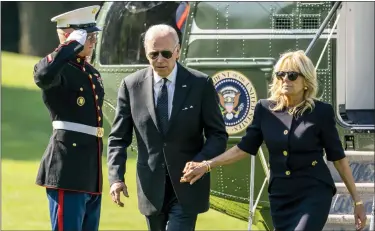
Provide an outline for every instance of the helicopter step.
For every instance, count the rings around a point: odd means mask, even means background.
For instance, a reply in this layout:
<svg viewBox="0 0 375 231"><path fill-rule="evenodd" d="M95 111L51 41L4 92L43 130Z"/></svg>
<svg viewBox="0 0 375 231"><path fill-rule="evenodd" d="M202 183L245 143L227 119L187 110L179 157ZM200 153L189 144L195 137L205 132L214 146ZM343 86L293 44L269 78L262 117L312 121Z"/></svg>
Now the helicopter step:
<svg viewBox="0 0 375 231"><path fill-rule="evenodd" d="M326 224L323 230L336 231L344 231L355 230L355 226L354 217L351 213L351 215L331 215L329 216ZM374 221L371 221L371 215L367 215L367 220L366 227L361 231L372 231L374 230L369 223Z"/></svg>
<svg viewBox="0 0 375 231"><path fill-rule="evenodd" d="M367 223L364 231L374 231L374 196L375 192L374 173L374 152L364 151L344 151L348 159L356 185L357 191L362 199L367 217ZM354 209L353 201L349 192L334 166L331 162L327 162L328 165L333 177L337 189L337 193L333 198L328 219L324 228L324 230L340 231L347 230L355 230Z"/></svg>
<svg viewBox="0 0 375 231"><path fill-rule="evenodd" d="M349 194L342 194L338 193L333 197L330 211L330 215L336 216L341 215L339 216L344 215L353 216L354 210L353 200ZM369 215L372 213L372 207L374 194L374 190L371 191L373 192L365 192L367 193L359 192L359 193L364 205L366 214Z"/></svg>
<svg viewBox="0 0 375 231"><path fill-rule="evenodd" d="M374 190L375 184L375 183L356 183L356 185L358 193L362 194L363 193L370 193L374 194L375 188ZM349 193L347 188L346 187L344 183L335 183L337 189L337 193L340 194Z"/></svg>
<svg viewBox="0 0 375 231"><path fill-rule="evenodd" d="M374 184L374 156L375 158L374 152L362 151L346 151L345 153L348 159L352 172L354 179L356 183L370 183ZM333 179L336 183L343 183L343 182L339 174L335 168L332 162L326 162L331 172ZM361 184L357 185L361 187ZM365 184L362 185L365 186Z"/></svg>

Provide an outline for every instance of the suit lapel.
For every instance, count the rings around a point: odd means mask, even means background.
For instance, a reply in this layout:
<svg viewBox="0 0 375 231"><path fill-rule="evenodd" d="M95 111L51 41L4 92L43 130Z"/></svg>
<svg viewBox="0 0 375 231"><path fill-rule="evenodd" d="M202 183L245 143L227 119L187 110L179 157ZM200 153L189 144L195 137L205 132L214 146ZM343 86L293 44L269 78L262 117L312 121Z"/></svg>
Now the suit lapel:
<svg viewBox="0 0 375 231"><path fill-rule="evenodd" d="M146 100L146 105L150 114L151 117L156 127L159 131L155 110L154 92L153 87L153 76L152 69L153 68L149 67L145 77L144 84L144 89Z"/></svg>
<svg viewBox="0 0 375 231"><path fill-rule="evenodd" d="M176 81L173 99L173 103L171 115L168 128L170 128L179 112L181 111L181 108L184 103L187 96L191 88L192 83L188 81L189 79L189 73L185 70L183 66L182 66L178 63L176 63L178 68L177 72Z"/></svg>
<svg viewBox="0 0 375 231"><path fill-rule="evenodd" d="M176 78L175 91L174 89L173 103L172 110L168 125L168 131L172 124L174 120L180 111L183 104L187 95L190 90L192 82L188 83L189 78L189 74L179 63L175 63L179 66L178 67ZM146 105L153 121L158 131L160 132L157 121L157 118L155 110L155 105L153 84L153 72L150 66L144 78L143 87L143 91L145 94L146 100Z"/></svg>

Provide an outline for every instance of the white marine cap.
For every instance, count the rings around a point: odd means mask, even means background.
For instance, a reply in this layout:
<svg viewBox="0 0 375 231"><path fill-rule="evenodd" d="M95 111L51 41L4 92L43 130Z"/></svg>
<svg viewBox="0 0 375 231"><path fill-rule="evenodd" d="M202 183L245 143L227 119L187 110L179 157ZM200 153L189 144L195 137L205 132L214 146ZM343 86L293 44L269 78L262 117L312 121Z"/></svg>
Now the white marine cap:
<svg viewBox="0 0 375 231"><path fill-rule="evenodd" d="M96 22L95 18L100 9L100 5L93 5L95 6L90 6L78 9L61 14L52 18L51 21L53 22L57 22L57 28L64 29L70 28L75 29L83 29L87 31L87 33L93 32L96 31L100 31L101 29L96 26Z"/></svg>

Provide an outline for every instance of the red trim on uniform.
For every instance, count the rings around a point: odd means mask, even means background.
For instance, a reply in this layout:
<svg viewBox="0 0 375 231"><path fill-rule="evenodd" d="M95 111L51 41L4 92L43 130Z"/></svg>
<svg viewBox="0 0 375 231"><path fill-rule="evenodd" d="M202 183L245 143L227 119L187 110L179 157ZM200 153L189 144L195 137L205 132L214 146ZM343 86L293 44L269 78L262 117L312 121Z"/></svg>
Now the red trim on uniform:
<svg viewBox="0 0 375 231"><path fill-rule="evenodd" d="M47 62L50 63L52 62L52 56L53 55L49 54L47 56Z"/></svg>
<svg viewBox="0 0 375 231"><path fill-rule="evenodd" d="M187 17L190 9L190 5L188 4L187 4L185 9L183 13L177 23L178 30L179 28L180 30Z"/></svg>
<svg viewBox="0 0 375 231"><path fill-rule="evenodd" d="M63 220L64 204L64 191L62 190L58 190L58 208L57 215L58 227L58 231L63 231Z"/></svg>
<svg viewBox="0 0 375 231"><path fill-rule="evenodd" d="M100 141L101 137L97 137L98 143L97 141L98 147L98 170L99 168L98 175L98 191L101 191L100 185L101 183L101 177L100 179L101 171L102 171L100 163L101 163L101 157L100 148L101 150ZM97 114L96 118L97 122L97 127L100 127L100 123L98 119L100 115L99 116L98 103L96 97L96 93L93 87L94 84L91 78L88 75L88 78L91 84L91 88L92 90L95 103L95 107ZM85 64L87 63L85 60ZM100 119L103 120L103 118Z"/></svg>

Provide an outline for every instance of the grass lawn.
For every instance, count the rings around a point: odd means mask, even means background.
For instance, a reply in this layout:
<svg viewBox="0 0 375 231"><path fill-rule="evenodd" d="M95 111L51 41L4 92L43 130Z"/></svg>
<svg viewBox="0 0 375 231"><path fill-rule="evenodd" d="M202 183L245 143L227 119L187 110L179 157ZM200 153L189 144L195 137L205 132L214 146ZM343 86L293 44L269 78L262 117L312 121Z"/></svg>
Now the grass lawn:
<svg viewBox="0 0 375 231"><path fill-rule="evenodd" d="M44 188L39 187L34 184L40 159L48 142L51 131L51 125L48 112L43 104L40 91L34 84L32 74L34 65L39 59L34 57L28 57L2 52L2 63L1 116L1 125L2 133L1 146L2 164L1 169L2 173L1 186L1 204L2 208L1 217L1 230L50 230L47 199ZM125 201L125 208L115 206L108 195L107 168L103 165L104 179L105 179L100 230L146 230L145 218L139 213L137 206L135 179L135 155L131 155L127 165L127 174L126 178L130 195ZM197 230L247 230L247 223L225 215L211 209L210 211L198 217ZM105 130L109 131L109 124L105 123ZM108 137L104 137L105 142Z"/></svg>

